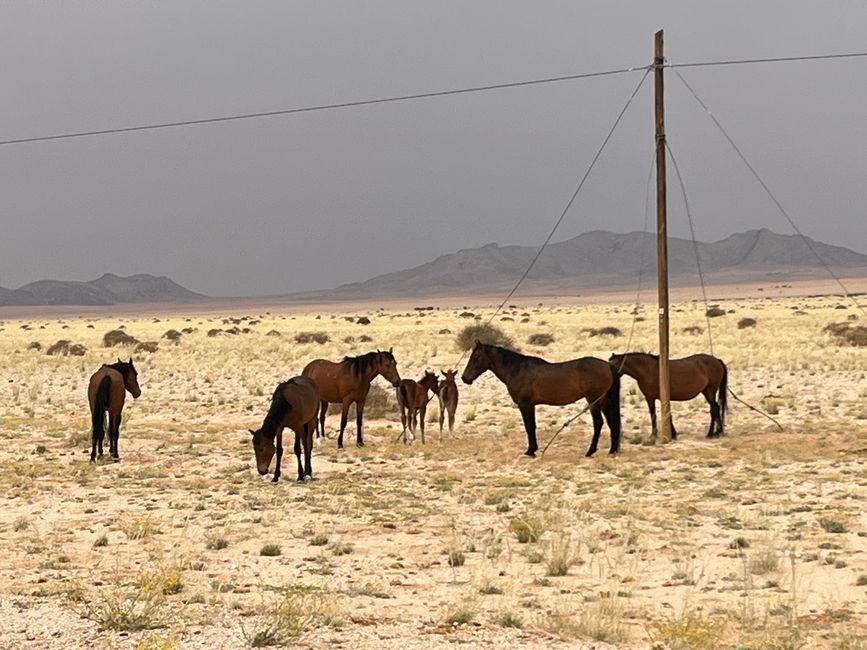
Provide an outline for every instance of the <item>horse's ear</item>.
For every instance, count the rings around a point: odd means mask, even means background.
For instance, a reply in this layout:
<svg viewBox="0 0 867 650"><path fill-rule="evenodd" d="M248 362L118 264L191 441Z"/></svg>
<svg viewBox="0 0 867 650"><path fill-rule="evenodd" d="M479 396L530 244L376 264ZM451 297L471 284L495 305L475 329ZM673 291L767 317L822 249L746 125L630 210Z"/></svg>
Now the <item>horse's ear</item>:
<svg viewBox="0 0 867 650"><path fill-rule="evenodd" d="M388 354L393 354L393 347L390 347L388 351L390 353Z"/></svg>
<svg viewBox="0 0 867 650"><path fill-rule="evenodd" d="M474 343L474 347L476 347L477 348L481 346L481 342L479 339L475 339Z"/></svg>
<svg viewBox="0 0 867 650"><path fill-rule="evenodd" d="M255 431L251 430L253 429L248 429L248 430L251 435L255 435Z"/></svg>
<svg viewBox="0 0 867 650"><path fill-rule="evenodd" d="M128 360L129 365L132 365L133 363L132 359L133 358L129 357L129 362Z"/></svg>
<svg viewBox="0 0 867 650"><path fill-rule="evenodd" d="M119 357L117 360L118 363L123 363Z"/></svg>

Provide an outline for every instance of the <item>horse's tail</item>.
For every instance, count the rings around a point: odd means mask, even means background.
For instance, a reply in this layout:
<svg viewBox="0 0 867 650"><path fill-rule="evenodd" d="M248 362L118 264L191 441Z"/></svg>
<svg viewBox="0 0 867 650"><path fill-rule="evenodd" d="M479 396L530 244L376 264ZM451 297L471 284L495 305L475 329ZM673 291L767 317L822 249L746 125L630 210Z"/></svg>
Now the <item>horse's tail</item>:
<svg viewBox="0 0 867 650"><path fill-rule="evenodd" d="M718 402L720 409L720 432L722 433L724 430L727 407L728 381L728 373L726 364L720 360L723 370L722 376L718 392Z"/></svg>
<svg viewBox="0 0 867 650"><path fill-rule="evenodd" d="M604 413L608 422L611 431L612 443L612 449L618 452L620 447L621 427L620 386L620 375L617 367L610 363L608 363L612 378L612 382L606 394Z"/></svg>
<svg viewBox="0 0 867 650"><path fill-rule="evenodd" d="M94 400L92 411L92 441L95 444L104 439L104 424L105 414L109 405L109 396L111 381L111 377L107 375L103 377L98 385Z"/></svg>
<svg viewBox="0 0 867 650"><path fill-rule="evenodd" d="M402 382L397 389L398 397L398 404L409 407L410 403L408 392L407 385Z"/></svg>

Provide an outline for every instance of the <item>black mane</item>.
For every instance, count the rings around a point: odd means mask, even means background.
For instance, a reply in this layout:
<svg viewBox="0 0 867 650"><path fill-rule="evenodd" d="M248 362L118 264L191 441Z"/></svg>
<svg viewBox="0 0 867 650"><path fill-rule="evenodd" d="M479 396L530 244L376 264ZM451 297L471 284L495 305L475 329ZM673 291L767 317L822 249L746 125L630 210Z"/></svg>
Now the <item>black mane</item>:
<svg viewBox="0 0 867 650"><path fill-rule="evenodd" d="M659 358L657 354L655 354L644 352L626 352L619 356L646 356L651 357L657 359Z"/></svg>
<svg viewBox="0 0 867 650"><path fill-rule="evenodd" d="M125 379L134 366L131 362L126 362L118 361L117 363L111 364L105 364L109 367L121 373Z"/></svg>
<svg viewBox="0 0 867 650"><path fill-rule="evenodd" d="M525 355L510 349L499 346L488 344L484 344L487 348L496 350L507 364L512 365L527 365L548 364L549 362L539 357Z"/></svg>
<svg viewBox="0 0 867 650"><path fill-rule="evenodd" d="M287 401L283 395L283 389L289 382L283 382L277 386L272 396L271 405L260 429L262 433L271 437L276 435L276 430L287 414L291 409L291 404Z"/></svg>
<svg viewBox="0 0 867 650"><path fill-rule="evenodd" d="M352 357L348 356L344 357L343 362L348 364L351 372L358 376L364 376L374 363L377 358L380 354L394 358L389 352L373 351L363 355Z"/></svg>

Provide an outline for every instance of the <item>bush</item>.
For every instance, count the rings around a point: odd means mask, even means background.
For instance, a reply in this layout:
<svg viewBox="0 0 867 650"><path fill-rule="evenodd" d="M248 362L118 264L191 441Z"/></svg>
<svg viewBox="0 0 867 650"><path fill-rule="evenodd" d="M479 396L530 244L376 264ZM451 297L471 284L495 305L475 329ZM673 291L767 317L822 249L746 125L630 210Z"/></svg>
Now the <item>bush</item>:
<svg viewBox="0 0 867 650"><path fill-rule="evenodd" d="M613 336L618 337L623 335L619 328L611 326L606 326L601 328L586 328L582 329L582 333L587 333L590 337L601 336Z"/></svg>
<svg viewBox="0 0 867 650"><path fill-rule="evenodd" d="M46 354L53 356L84 356L87 351L83 345L79 344L74 344L67 340L59 340L47 349Z"/></svg>
<svg viewBox="0 0 867 650"><path fill-rule="evenodd" d="M208 330L207 335L209 337L215 337L222 333L224 331L221 329L216 328Z"/></svg>
<svg viewBox="0 0 867 650"><path fill-rule="evenodd" d="M757 323L756 319L752 318L743 318L738 321L737 325L738 329L744 329L752 327L755 327Z"/></svg>
<svg viewBox="0 0 867 650"><path fill-rule="evenodd" d="M464 327L459 333L456 338L456 344L459 349L464 351L472 349L476 340L486 344L495 345L510 349L515 349L514 340L496 326L489 324L475 324Z"/></svg>
<svg viewBox="0 0 867 650"><path fill-rule="evenodd" d="M867 346L867 326L854 326L848 322L841 323L831 323L822 330L836 339L838 344L843 345L850 345L859 347L863 347Z"/></svg>
<svg viewBox="0 0 867 650"><path fill-rule="evenodd" d="M705 313L706 317L711 318L717 317L724 316L726 312L718 306L715 305L708 308Z"/></svg>
<svg viewBox="0 0 867 650"><path fill-rule="evenodd" d="M356 319L356 324L363 325L369 325L371 322L369 318L365 316L363 316Z"/></svg>
<svg viewBox="0 0 867 650"><path fill-rule="evenodd" d="M155 353L158 349L160 343L153 341L147 342L141 342L137 344L135 348L135 352L140 352Z"/></svg>
<svg viewBox="0 0 867 650"><path fill-rule="evenodd" d="M274 337L280 337L281 335L280 331L275 330L271 330L265 334L267 335L265 336Z"/></svg>
<svg viewBox="0 0 867 650"><path fill-rule="evenodd" d="M320 344L324 344L330 341L330 337L324 332L318 331L320 332L300 332L295 335L294 339L296 343L303 344L314 342Z"/></svg>
<svg viewBox="0 0 867 650"><path fill-rule="evenodd" d="M536 333L529 336L527 340L528 344L538 346L545 346L549 345L555 341L553 335L546 333Z"/></svg>
<svg viewBox="0 0 867 650"><path fill-rule="evenodd" d="M41 351L43 347L41 343L37 341L33 341L28 345L27 349L30 350L34 350Z"/></svg>
<svg viewBox="0 0 867 650"><path fill-rule="evenodd" d="M134 337L119 329L108 331L103 337L103 347L110 347L134 345L140 342Z"/></svg>
<svg viewBox="0 0 867 650"><path fill-rule="evenodd" d="M182 333L174 329L168 329L161 337L177 343L181 339Z"/></svg>
<svg viewBox="0 0 867 650"><path fill-rule="evenodd" d="M692 325L694 326L687 326L682 329L682 333L690 335L699 335L703 333L703 327Z"/></svg>

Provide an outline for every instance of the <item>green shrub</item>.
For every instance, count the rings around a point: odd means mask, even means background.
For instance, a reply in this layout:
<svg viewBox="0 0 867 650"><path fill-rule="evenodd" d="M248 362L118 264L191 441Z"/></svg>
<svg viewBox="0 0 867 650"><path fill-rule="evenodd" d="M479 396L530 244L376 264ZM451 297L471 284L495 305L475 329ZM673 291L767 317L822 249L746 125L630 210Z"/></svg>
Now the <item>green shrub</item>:
<svg viewBox="0 0 867 650"><path fill-rule="evenodd" d="M515 345L513 339L496 326L489 324L473 324L465 327L459 332L456 338L456 344L459 349L464 351L471 350L474 346L477 340L490 345L494 345L515 350Z"/></svg>

